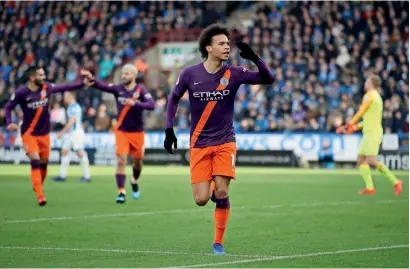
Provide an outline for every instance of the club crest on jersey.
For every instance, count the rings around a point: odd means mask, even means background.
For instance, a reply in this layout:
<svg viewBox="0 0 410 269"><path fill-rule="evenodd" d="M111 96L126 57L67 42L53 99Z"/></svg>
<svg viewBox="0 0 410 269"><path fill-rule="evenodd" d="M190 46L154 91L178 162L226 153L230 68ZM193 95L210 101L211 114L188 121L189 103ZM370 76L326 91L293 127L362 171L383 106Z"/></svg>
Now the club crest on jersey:
<svg viewBox="0 0 410 269"><path fill-rule="evenodd" d="M139 92L135 92L133 95L134 98L138 99L140 95Z"/></svg>
<svg viewBox="0 0 410 269"><path fill-rule="evenodd" d="M228 79L224 77L222 77L220 81L220 84L224 86L227 86L229 83L229 79Z"/></svg>

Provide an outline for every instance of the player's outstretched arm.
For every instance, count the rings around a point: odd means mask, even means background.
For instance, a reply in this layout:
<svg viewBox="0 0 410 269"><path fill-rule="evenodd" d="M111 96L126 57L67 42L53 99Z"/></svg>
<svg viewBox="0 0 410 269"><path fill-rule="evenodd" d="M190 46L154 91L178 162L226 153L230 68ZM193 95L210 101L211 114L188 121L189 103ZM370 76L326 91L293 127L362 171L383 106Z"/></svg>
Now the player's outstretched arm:
<svg viewBox="0 0 410 269"><path fill-rule="evenodd" d="M73 83L60 85L51 84L51 87L48 88L48 91L53 94L56 93L68 91L71 91L81 89L88 85L89 82L88 78L85 78L84 81L80 82Z"/></svg>
<svg viewBox="0 0 410 269"><path fill-rule="evenodd" d="M53 93L57 93L62 92L75 90L83 88L85 86L83 82L79 82L77 83L65 84L61 85L57 85L51 84L51 86L49 89L50 92Z"/></svg>
<svg viewBox="0 0 410 269"><path fill-rule="evenodd" d="M173 154L172 148L174 145L174 149L177 149L177 139L174 132L173 127L174 122L178 106L178 102L185 92L187 88L188 82L187 84L188 76L187 71L184 71L177 80L176 85L174 89L171 93L168 99L167 109L166 124L164 147L168 153Z"/></svg>
<svg viewBox="0 0 410 269"><path fill-rule="evenodd" d="M80 72L80 74L90 81L95 88L102 91L113 94L117 94L118 91L116 85L109 83L111 84L106 84L99 80L95 78L89 70L82 69Z"/></svg>
<svg viewBox="0 0 410 269"><path fill-rule="evenodd" d="M7 129L10 131L14 131L18 130L18 128L17 124L12 123L12 117L11 115L12 111L16 106L19 102L19 96L17 93L13 93L6 105L5 108L5 113Z"/></svg>
<svg viewBox="0 0 410 269"><path fill-rule="evenodd" d="M117 87L113 84L106 84L101 81L97 79L95 80L94 81L94 86L95 88L104 92L110 93L113 94L117 94Z"/></svg>
<svg viewBox="0 0 410 269"><path fill-rule="evenodd" d="M243 68L242 84L272 84L274 81L274 77L269 69L263 60L252 50L248 44L241 42L236 42L237 47L240 49L240 56L245 59L248 59L255 63L259 70L260 71L250 71Z"/></svg>

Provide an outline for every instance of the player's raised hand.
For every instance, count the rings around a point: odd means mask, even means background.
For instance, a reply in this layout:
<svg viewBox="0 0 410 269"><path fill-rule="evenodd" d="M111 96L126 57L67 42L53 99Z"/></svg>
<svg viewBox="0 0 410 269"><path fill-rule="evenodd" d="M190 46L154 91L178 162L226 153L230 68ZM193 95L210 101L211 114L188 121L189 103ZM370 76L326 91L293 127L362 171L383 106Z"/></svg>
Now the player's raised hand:
<svg viewBox="0 0 410 269"><path fill-rule="evenodd" d="M80 71L80 75L89 79L90 81L93 80L93 76L91 72L89 70L81 69Z"/></svg>
<svg viewBox="0 0 410 269"><path fill-rule="evenodd" d="M340 134L344 134L346 133L347 125L341 125L343 126L339 126L336 130L336 133Z"/></svg>
<svg viewBox="0 0 410 269"><path fill-rule="evenodd" d="M167 128L165 131L166 136L165 137L164 143L164 147L167 152L171 154L173 154L172 146L173 147L174 145L174 149L177 149L177 138L175 135L173 128Z"/></svg>
<svg viewBox="0 0 410 269"><path fill-rule="evenodd" d="M17 124L12 123L7 126L7 130L12 131L17 131L18 129L18 128Z"/></svg>
<svg viewBox="0 0 410 269"><path fill-rule="evenodd" d="M80 75L84 77L84 84L88 87L92 86L94 83L95 78L93 77L92 73L88 70L83 69L80 71Z"/></svg>
<svg viewBox="0 0 410 269"><path fill-rule="evenodd" d="M91 87L94 83L94 81L90 81L88 78L84 78L84 81L83 81L86 87Z"/></svg>
<svg viewBox="0 0 410 269"><path fill-rule="evenodd" d="M243 42L239 41L237 41L236 44L240 51L240 56L245 59L248 59L254 62L258 60L259 56L255 53L249 45Z"/></svg>

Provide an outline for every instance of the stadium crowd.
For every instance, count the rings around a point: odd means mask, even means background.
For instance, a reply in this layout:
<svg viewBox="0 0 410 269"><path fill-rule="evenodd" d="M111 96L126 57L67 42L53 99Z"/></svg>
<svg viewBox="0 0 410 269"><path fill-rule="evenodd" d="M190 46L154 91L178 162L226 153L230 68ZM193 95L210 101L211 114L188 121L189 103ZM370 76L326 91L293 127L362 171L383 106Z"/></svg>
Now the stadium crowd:
<svg viewBox="0 0 410 269"><path fill-rule="evenodd" d="M138 52L147 46L156 32L164 30L190 28L201 28L210 24L214 21L224 21L225 17L235 3L175 2L171 1L151 2L147 1L141 2L91 2L85 1L79 2L37 1L31 2L9 1L0 3L0 56L2 60L0 67L0 126L5 126L4 111L4 106L14 91L25 83L24 72L31 64L35 63L45 68L48 81L58 84L71 82L80 80L79 75L80 66L89 69L102 80L109 81L115 68L128 61L132 60ZM111 123L111 115L107 115L105 104L101 103L101 92L94 89L84 91L79 91L77 99L84 108L85 125L88 131L107 131L112 127L107 122L109 117ZM56 95L51 105L52 128L57 129L66 122L65 111L61 95ZM21 111L13 114L14 121L18 122L21 117Z"/></svg>
<svg viewBox="0 0 410 269"><path fill-rule="evenodd" d="M359 107L363 94L364 77L373 71L382 77L384 105L383 124L386 133L408 132L408 82L408 5L404 2L342 2L299 2L295 3L279 2L262 2L252 7L256 10L254 25L242 31L244 41L249 43L268 64L276 78L275 83L269 87L254 85L243 85L238 92L235 108L235 128L240 131L281 131L285 130L304 131L335 131L336 127L349 121ZM183 129L189 128L188 103L185 97L185 104L180 105L178 128ZM237 49L233 48L232 55L232 64L245 66L250 69L256 68L239 57Z"/></svg>
<svg viewBox="0 0 410 269"><path fill-rule="evenodd" d="M382 76L384 105L383 124L386 132L408 132L408 36L408 2L254 2L240 6L254 10L253 26L237 29L243 38L268 64L277 80L271 86L243 85L239 90L235 107L234 126L237 131L267 132L288 130L299 131L335 131L336 127L348 121L359 107L363 92L364 77L372 71ZM16 88L22 85L24 70L34 62L45 67L49 82L64 83L79 80L79 67L85 67L102 79L109 81L114 70L123 63L129 61L150 42L151 34L163 30L191 28L202 28L216 21L224 22L232 6L226 5L222 9L211 3L197 2L65 2L10 2L1 3L0 40L0 126L5 126L4 105ZM101 92L90 89L78 93L78 99L84 108L84 120L87 131L110 131L115 120L102 101ZM158 89L150 89L156 101L156 108L151 115L156 120L150 122L148 129L164 130L167 96L173 88L165 86ZM56 95L51 106L51 118L54 129L59 129L67 121L61 95ZM181 130L190 129L188 98L185 94L180 103L176 125ZM233 46L230 63L252 69L256 68L239 57L237 49ZM21 117L21 111L14 114L15 122Z"/></svg>

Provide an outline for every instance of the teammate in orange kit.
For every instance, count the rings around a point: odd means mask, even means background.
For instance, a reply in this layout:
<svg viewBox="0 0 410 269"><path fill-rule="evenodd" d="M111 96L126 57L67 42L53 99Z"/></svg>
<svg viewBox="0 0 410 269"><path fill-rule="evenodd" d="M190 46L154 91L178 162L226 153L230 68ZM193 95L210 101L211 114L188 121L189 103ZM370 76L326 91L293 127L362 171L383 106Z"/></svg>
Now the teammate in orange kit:
<svg viewBox="0 0 410 269"><path fill-rule="evenodd" d="M224 254L223 239L230 212L230 203L228 195L230 181L235 178L236 145L233 124L234 103L236 94L241 84L273 84L274 78L269 69L259 56L245 43L237 42L241 57L250 60L255 63L260 71L251 71L241 67L222 63L229 59L230 49L229 31L226 27L219 25L211 25L204 30L199 39L199 48L205 62L186 68L176 82L176 87L169 97L167 109L167 126L164 146L167 151L172 154L172 147L177 148L177 139L174 133L173 127L178 101L188 89L191 113L190 164L192 191L195 202L198 206L205 206L210 198L216 205L214 217L215 223L215 236L212 246L214 254Z"/></svg>
<svg viewBox="0 0 410 269"><path fill-rule="evenodd" d="M82 82L56 86L56 85L46 82L45 72L43 68L35 67L29 67L26 73L28 80L27 85L15 91L6 105L6 117L7 129L10 131L17 131L18 127L11 119L11 112L18 103L23 111L23 122L21 128L21 134L24 148L28 157L30 158L31 168L31 178L34 189L37 195L38 204L43 207L47 202L44 196L42 186L47 174L47 167L50 150L50 116L48 107L50 95L55 93L80 89L91 84L87 78Z"/></svg>
<svg viewBox="0 0 410 269"><path fill-rule="evenodd" d="M133 162L133 176L131 179L132 197L137 200L140 196L140 191L138 183L142 168L144 153L144 131L143 110L154 110L155 104L150 93L141 85L137 84L136 80L138 72L135 66L131 64L123 65L121 76L122 84L106 84L96 79L94 86L102 91L110 93L114 95L117 102L118 118L117 126L115 128L115 134L117 161L116 179L118 191L116 202L121 204L125 202L126 197L125 182L126 178L125 171L128 154L131 155ZM88 77L91 80L95 80L89 71L83 70L81 74Z"/></svg>

